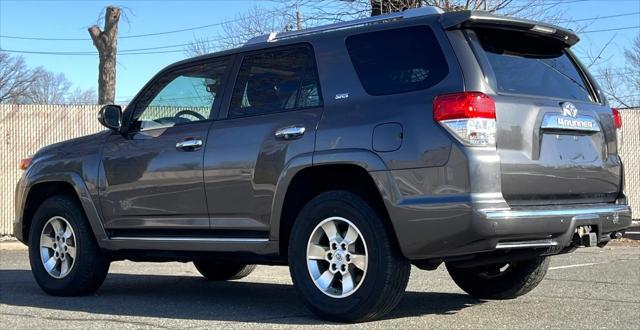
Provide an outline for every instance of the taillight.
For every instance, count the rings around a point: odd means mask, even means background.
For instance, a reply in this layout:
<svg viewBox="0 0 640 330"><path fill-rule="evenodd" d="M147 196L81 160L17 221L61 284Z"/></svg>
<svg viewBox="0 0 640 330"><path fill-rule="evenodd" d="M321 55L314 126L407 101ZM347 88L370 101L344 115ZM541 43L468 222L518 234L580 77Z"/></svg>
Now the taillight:
<svg viewBox="0 0 640 330"><path fill-rule="evenodd" d="M433 115L434 119L451 132L465 144L477 146L491 146L495 145L496 137L496 123L495 104L494 99L480 92L460 92L462 93L446 94L435 97L433 104Z"/></svg>
<svg viewBox="0 0 640 330"><path fill-rule="evenodd" d="M19 166L20 170L26 170L31 165L33 157L28 157L27 158L21 159L19 163Z"/></svg>
<svg viewBox="0 0 640 330"><path fill-rule="evenodd" d="M622 125L622 119L619 110L615 108L612 108L612 114L616 129L621 129Z"/></svg>

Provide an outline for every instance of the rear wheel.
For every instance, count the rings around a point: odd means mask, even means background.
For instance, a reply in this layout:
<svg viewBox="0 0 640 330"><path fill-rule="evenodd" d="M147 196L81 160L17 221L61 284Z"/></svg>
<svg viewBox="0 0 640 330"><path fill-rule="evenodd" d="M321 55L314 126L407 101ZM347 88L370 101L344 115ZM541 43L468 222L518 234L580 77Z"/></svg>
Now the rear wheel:
<svg viewBox="0 0 640 330"><path fill-rule="evenodd" d="M38 285L48 294L62 296L74 296L92 293L100 287L108 273L109 263L108 259L101 253L87 220L78 202L69 196L54 196L44 201L35 213L29 235L29 255L32 272Z"/></svg>
<svg viewBox="0 0 640 330"><path fill-rule="evenodd" d="M243 278L249 275L256 267L256 265L250 265L219 261L205 260L197 260L193 262L197 270L207 279L213 281L220 281L235 280Z"/></svg>
<svg viewBox="0 0 640 330"><path fill-rule="evenodd" d="M539 257L534 259L504 263L486 265L467 268L459 268L447 263L447 269L454 282L463 290L474 297L482 299L512 299L525 294L534 289L543 279L548 269L550 260L548 257Z"/></svg>
<svg viewBox="0 0 640 330"><path fill-rule="evenodd" d="M382 316L393 309L401 299L407 284L410 272L410 264L401 254L381 216L368 203L358 196L348 191L330 191L318 195L305 206L295 221L290 237L288 254L291 275L296 290L307 307L316 314L325 319L344 322L356 322L372 320Z"/></svg>

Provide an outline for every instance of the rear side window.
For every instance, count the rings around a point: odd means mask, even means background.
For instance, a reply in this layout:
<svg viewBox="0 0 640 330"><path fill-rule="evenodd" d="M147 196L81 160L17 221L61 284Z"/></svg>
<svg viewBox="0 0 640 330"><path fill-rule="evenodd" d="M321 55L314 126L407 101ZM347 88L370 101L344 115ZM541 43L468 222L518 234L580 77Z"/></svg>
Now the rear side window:
<svg viewBox="0 0 640 330"><path fill-rule="evenodd" d="M494 72L499 92L571 99L583 101L594 101L585 82L572 59L567 55L563 45L540 37L511 31L497 30L475 30L483 49Z"/></svg>
<svg viewBox="0 0 640 330"><path fill-rule="evenodd" d="M346 45L352 62L359 78L365 90L372 95L387 95L420 90L432 87L444 79L448 73L447 63L433 32L428 26L415 26L404 28L380 31L354 35L347 38Z"/></svg>
<svg viewBox="0 0 640 330"><path fill-rule="evenodd" d="M244 57L233 92L230 109L230 117L234 118L271 113L303 108L321 106L321 101L312 48L303 45L284 49L266 51Z"/></svg>

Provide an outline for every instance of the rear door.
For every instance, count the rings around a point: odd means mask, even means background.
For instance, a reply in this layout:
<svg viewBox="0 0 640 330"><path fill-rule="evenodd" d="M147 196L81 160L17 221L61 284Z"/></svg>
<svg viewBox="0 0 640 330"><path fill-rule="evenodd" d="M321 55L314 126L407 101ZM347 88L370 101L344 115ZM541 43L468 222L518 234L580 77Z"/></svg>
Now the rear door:
<svg viewBox="0 0 640 330"><path fill-rule="evenodd" d="M211 229L224 230L227 236L237 235L242 238L267 237L270 226L270 215L277 182L283 171L295 157L310 157L314 150L317 123L322 113L322 103L312 46L301 44L242 54L237 76L230 99L225 102L222 118L213 123L205 146L204 173L205 187L211 220Z"/></svg>
<svg viewBox="0 0 640 330"><path fill-rule="evenodd" d="M597 98L596 94L578 63L562 44L540 36L504 30L476 29L476 52L485 72L496 92L497 146L501 161L502 191L507 203L529 205L540 204L613 202L619 193L621 178L621 165L617 154L616 131L611 108Z"/></svg>

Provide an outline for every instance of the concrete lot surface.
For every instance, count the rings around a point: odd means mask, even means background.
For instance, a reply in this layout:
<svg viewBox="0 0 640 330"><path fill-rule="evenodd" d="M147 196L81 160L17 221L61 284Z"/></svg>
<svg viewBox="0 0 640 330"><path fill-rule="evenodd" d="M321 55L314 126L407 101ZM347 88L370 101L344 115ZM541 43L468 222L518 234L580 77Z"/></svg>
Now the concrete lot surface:
<svg viewBox="0 0 640 330"><path fill-rule="evenodd" d="M46 296L38 287L31 276L26 251L13 243L0 242L0 282L0 325L4 328L249 328L297 328L302 325L317 328L325 327L360 328L364 325L344 325L325 322L314 317L298 300L285 267L258 267L254 273L243 280L224 283L206 282L189 263L147 263L117 262L112 265L109 276L100 290L94 295L86 297L64 298ZM508 301L482 301L471 298L455 286L443 267L431 272L413 269L407 293L396 310L383 320L364 324L368 328L520 328L524 329L555 328L597 328L640 329L640 246L615 246L603 249L593 248L581 249L572 254L554 257L547 277L536 290L523 297Z"/></svg>

